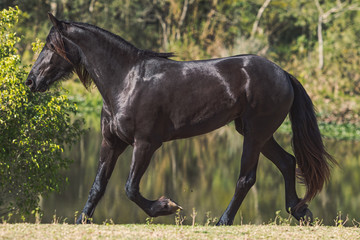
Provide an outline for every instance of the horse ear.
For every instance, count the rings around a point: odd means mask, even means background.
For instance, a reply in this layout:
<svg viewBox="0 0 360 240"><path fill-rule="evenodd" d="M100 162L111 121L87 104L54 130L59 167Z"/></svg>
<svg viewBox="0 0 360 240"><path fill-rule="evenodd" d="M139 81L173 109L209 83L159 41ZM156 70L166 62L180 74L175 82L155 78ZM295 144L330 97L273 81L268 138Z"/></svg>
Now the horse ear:
<svg viewBox="0 0 360 240"><path fill-rule="evenodd" d="M57 19L52 13L48 12L48 16L54 27L58 30L62 30L64 28L63 23L63 22Z"/></svg>

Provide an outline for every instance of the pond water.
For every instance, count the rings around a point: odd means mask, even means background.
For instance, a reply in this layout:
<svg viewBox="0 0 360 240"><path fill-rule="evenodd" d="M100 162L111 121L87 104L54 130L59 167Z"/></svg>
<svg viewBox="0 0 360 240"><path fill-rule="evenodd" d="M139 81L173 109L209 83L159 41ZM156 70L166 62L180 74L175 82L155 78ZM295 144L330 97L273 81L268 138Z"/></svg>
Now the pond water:
<svg viewBox="0 0 360 240"><path fill-rule="evenodd" d="M175 141L164 144L162 148L157 151L150 165L141 182L140 189L143 195L150 199L156 199L163 195L171 198L181 205L185 209L180 213L186 217L184 224L192 224L191 214L194 208L197 212L196 223L203 224L210 218L219 218L231 200L239 173L243 138L229 125L209 134L194 138ZM356 211L360 205L360 143L353 141L339 141L326 139L325 144L328 150L338 161L341 167L336 167L332 170L331 181L317 197L310 203L310 208L316 218L322 219L325 225L334 225L334 221L341 211L342 219L348 217L350 226L353 219L360 221L360 213ZM78 144L67 150L66 155L74 159L74 163L63 174L68 177L69 182L60 194L53 194L41 200L41 205L44 212L43 223L52 222L54 213L62 221L66 218L68 223L73 223L76 211L81 211L85 203L96 172L101 140L101 133L94 131L89 131ZM249 192L236 216L234 224L249 223L261 224L270 222L275 216L276 211L281 210L280 215L285 218L289 217L285 210L284 182L281 174L269 160L261 155L257 172L257 181L255 185ZM105 195L95 210L94 222L100 224L107 220L118 224L131 223L146 223L147 215L135 204L126 197L124 187L129 171L132 149L130 146L120 157L110 180ZM287 151L291 152L290 135L276 135L276 139ZM155 218L153 223L175 224L174 215ZM305 191L304 186L297 184L299 196L303 196Z"/></svg>

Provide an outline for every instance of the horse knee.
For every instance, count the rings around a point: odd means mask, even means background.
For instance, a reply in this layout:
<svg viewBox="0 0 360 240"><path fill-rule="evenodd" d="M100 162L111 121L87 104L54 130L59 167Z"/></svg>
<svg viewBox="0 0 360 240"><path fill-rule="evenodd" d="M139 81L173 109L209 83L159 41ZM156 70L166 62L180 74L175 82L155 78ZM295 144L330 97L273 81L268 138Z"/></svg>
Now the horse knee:
<svg viewBox="0 0 360 240"><path fill-rule="evenodd" d="M130 183L126 183L125 187L125 191L128 198L132 201L134 201L138 195L139 194L139 190L133 187Z"/></svg>

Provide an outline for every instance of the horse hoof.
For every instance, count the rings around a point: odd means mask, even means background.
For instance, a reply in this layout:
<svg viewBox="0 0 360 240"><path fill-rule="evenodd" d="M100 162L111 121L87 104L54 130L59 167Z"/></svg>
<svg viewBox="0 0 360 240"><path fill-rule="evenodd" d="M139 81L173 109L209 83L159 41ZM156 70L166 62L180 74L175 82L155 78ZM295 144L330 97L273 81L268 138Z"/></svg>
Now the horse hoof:
<svg viewBox="0 0 360 240"><path fill-rule="evenodd" d="M216 226L231 226L233 223L233 221L231 221L228 219L219 218L221 219L217 222Z"/></svg>
<svg viewBox="0 0 360 240"><path fill-rule="evenodd" d="M180 209L180 210L184 209L182 207L170 199L167 198L163 196L158 199L158 200L154 202L151 208L151 211L154 213L150 215L157 216L169 215L174 213Z"/></svg>
<svg viewBox="0 0 360 240"><path fill-rule="evenodd" d="M304 205L292 213L293 216L299 221L301 221L307 223L312 223L313 221L313 215L311 211L309 210L307 205L306 204Z"/></svg>
<svg viewBox="0 0 360 240"><path fill-rule="evenodd" d="M310 223L310 225L313 221L313 215L311 211L307 208L305 210L305 214L303 218L303 221L307 222L305 223Z"/></svg>
<svg viewBox="0 0 360 240"><path fill-rule="evenodd" d="M82 224L91 224L91 222L88 216L86 216L83 212L78 218L76 222L77 225Z"/></svg>

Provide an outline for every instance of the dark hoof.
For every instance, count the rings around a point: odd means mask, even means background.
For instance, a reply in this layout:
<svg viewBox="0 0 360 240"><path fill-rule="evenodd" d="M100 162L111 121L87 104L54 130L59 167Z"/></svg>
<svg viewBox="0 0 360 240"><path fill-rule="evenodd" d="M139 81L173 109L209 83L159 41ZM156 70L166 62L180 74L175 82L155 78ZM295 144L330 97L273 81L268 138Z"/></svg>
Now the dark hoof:
<svg viewBox="0 0 360 240"><path fill-rule="evenodd" d="M303 216L303 221L305 221L307 223L313 223L313 215L311 211L307 208L306 207L304 218Z"/></svg>
<svg viewBox="0 0 360 240"><path fill-rule="evenodd" d="M292 212L292 215L299 221L301 221L307 223L312 223L313 221L313 216L312 212L308 209L308 205L304 204L306 205L304 205L297 209Z"/></svg>
<svg viewBox="0 0 360 240"><path fill-rule="evenodd" d="M76 224L91 224L91 222L89 218L90 217L87 217L83 212L78 218L76 222Z"/></svg>
<svg viewBox="0 0 360 240"><path fill-rule="evenodd" d="M148 214L153 217L168 215L175 213L178 209L182 210L183 208L176 203L170 199L167 198L163 196L156 201L152 204L151 209L151 214Z"/></svg>
<svg viewBox="0 0 360 240"><path fill-rule="evenodd" d="M220 221L215 225L218 226L231 226L232 224L226 222Z"/></svg>
<svg viewBox="0 0 360 240"><path fill-rule="evenodd" d="M227 218L221 217L217 224L215 225L218 226L229 226L233 225L233 221L231 221L231 220Z"/></svg>

